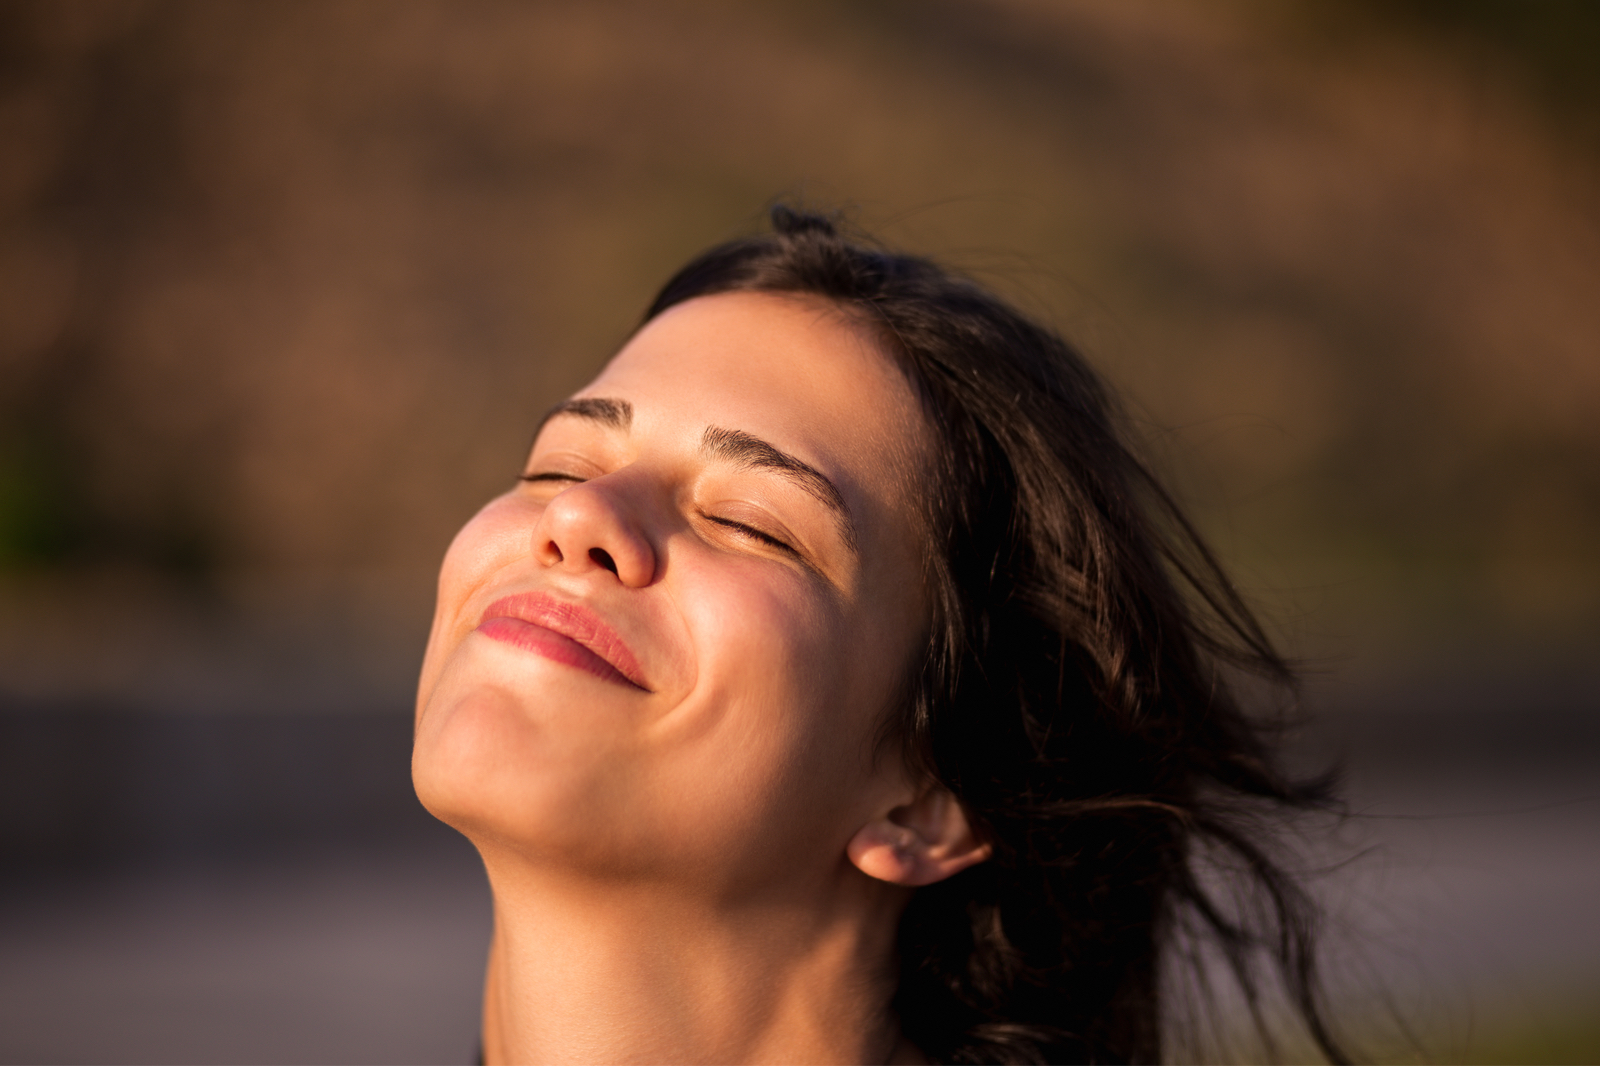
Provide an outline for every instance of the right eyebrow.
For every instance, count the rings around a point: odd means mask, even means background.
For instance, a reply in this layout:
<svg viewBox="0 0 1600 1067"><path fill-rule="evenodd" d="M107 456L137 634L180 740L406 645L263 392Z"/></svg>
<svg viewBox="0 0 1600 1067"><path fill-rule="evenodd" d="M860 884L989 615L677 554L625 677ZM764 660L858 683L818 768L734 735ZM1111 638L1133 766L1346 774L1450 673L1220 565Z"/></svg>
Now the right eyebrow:
<svg viewBox="0 0 1600 1067"><path fill-rule="evenodd" d="M833 514L845 545L854 553L859 553L857 535L850 511L836 485L816 468L762 440L742 431L708 426L703 435L702 448L708 453L754 468L762 468L777 471L825 505Z"/></svg>
<svg viewBox="0 0 1600 1067"><path fill-rule="evenodd" d="M633 411L631 403L620 399L582 397L566 400L554 406L541 420L535 431L535 437L551 419L563 415L583 418L625 431L630 428Z"/></svg>

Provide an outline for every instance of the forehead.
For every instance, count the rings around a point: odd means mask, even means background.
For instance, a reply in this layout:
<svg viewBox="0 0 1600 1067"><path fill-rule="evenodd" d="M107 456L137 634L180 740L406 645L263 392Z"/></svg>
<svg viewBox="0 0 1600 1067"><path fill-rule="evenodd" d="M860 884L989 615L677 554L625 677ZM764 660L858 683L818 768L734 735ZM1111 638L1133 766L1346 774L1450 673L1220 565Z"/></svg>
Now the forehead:
<svg viewBox="0 0 1600 1067"><path fill-rule="evenodd" d="M646 325L579 395L627 400L633 407L634 432L700 433L709 425L756 435L880 497L892 481L903 485L921 465L928 436L917 398L899 368L864 328L823 300L779 294L729 293L697 298L671 308Z"/></svg>

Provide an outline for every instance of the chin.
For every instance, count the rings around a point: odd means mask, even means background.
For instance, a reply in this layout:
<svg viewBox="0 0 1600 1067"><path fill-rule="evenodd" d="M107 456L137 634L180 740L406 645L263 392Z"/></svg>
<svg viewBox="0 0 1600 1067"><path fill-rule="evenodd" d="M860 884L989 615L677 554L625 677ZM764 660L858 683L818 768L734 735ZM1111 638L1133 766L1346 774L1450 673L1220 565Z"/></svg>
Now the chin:
<svg viewBox="0 0 1600 1067"><path fill-rule="evenodd" d="M512 828L506 825L508 813L534 813L560 803L560 797L548 795L564 775L562 753L555 751L555 733L544 724L522 695L503 686L479 684L461 689L445 684L434 690L419 716L412 761L413 785L423 806L437 818L473 838L486 831L501 836Z"/></svg>
<svg viewBox="0 0 1600 1067"><path fill-rule="evenodd" d="M493 854L513 854L547 868L600 873L625 865L634 846L616 840L618 828L639 826L639 804L631 803L626 776L617 773L625 764L604 731L563 729L577 724L550 717L548 700L531 707L525 692L490 683L457 688L447 680L430 695L419 717L412 761L412 779L417 796L428 812L470 839L488 859ZM577 705L587 716L593 708Z"/></svg>

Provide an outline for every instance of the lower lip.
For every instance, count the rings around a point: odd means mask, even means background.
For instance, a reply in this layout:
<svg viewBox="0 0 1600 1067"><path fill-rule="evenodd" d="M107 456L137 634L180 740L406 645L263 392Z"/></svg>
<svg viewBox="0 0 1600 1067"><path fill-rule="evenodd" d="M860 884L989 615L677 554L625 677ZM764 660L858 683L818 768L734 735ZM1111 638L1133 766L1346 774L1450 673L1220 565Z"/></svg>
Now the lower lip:
<svg viewBox="0 0 1600 1067"><path fill-rule="evenodd" d="M579 643L552 630L520 619L505 617L495 617L483 621L478 628L479 632L490 638L533 653L551 661L581 670L601 679L635 689L640 688L607 662Z"/></svg>

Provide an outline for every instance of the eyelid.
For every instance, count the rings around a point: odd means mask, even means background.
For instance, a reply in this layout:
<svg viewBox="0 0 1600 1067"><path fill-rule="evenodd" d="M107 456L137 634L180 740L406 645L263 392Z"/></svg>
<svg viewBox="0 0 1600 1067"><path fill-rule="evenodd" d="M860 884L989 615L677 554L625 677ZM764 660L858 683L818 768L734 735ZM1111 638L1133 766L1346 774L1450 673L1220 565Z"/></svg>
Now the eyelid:
<svg viewBox="0 0 1600 1067"><path fill-rule="evenodd" d="M737 520L715 515L702 511L700 515L708 521L723 527L738 531L754 539L790 554L800 556L799 551L787 542L753 525Z"/></svg>
<svg viewBox="0 0 1600 1067"><path fill-rule="evenodd" d="M607 473L613 466L608 448L586 439L574 439L567 435L558 436L556 440L546 441L543 430L530 451L523 460L519 481L535 483L569 481L576 484Z"/></svg>

